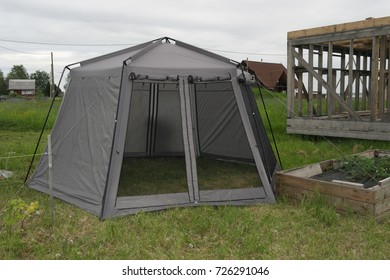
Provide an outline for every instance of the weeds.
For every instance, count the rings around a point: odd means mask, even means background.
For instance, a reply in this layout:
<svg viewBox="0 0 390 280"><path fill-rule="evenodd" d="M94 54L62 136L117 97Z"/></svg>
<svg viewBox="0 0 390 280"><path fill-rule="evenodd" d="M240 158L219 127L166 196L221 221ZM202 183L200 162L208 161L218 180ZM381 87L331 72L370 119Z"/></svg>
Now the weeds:
<svg viewBox="0 0 390 280"><path fill-rule="evenodd" d="M386 178L390 176L390 157L385 156L383 157L375 157L371 158L360 156L349 156L343 161L343 165L341 169L345 170L348 174L348 178L352 181L361 181L373 179L376 181L379 181Z"/></svg>
<svg viewBox="0 0 390 280"><path fill-rule="evenodd" d="M4 225L14 228L14 226L19 224L21 229L24 229L25 223L28 219L32 218L35 215L39 214L38 209L39 211L39 202L37 201L32 202L29 204L20 198L12 199L5 208L4 211L5 213L3 219L2 218Z"/></svg>

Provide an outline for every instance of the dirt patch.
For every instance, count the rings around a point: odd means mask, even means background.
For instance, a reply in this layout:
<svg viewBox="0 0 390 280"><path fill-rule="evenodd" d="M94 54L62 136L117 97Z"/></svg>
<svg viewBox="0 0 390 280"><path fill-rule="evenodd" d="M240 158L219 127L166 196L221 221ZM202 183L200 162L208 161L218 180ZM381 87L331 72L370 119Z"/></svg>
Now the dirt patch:
<svg viewBox="0 0 390 280"><path fill-rule="evenodd" d="M376 180L372 178L368 179L354 180L351 181L349 174L345 171L341 169L336 169L338 170L330 170L314 176L310 177L312 179L324 181L331 182L334 180L346 181L356 183L363 184L364 188L370 188L378 184Z"/></svg>

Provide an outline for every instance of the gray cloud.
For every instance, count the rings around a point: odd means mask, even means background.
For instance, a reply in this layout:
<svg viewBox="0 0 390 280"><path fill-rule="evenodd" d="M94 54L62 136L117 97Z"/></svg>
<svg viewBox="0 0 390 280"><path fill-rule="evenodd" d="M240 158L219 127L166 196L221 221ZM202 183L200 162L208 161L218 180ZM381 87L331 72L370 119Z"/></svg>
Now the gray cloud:
<svg viewBox="0 0 390 280"><path fill-rule="evenodd" d="M68 0L64 2L44 0L27 1L11 0L2 0L0 14L2 24L0 39L24 41L83 44L108 44L125 43L130 45L144 42L163 36L169 36L203 48L224 51L218 53L236 60L249 59L285 63L287 31L360 20L369 17L389 16L390 4L387 0L376 0L374 4L361 0L336 1L330 0L324 2L303 0L287 1L244 0L240 1L227 0L223 1L207 0L190 1L186 0L144 1L114 0L104 2L92 0ZM0 41L0 59L0 69L6 73L14 64L24 64L30 72L47 67L50 63L48 56L53 51L58 72L65 65L95 56L127 47L125 46L97 47L55 46L51 45L22 44Z"/></svg>

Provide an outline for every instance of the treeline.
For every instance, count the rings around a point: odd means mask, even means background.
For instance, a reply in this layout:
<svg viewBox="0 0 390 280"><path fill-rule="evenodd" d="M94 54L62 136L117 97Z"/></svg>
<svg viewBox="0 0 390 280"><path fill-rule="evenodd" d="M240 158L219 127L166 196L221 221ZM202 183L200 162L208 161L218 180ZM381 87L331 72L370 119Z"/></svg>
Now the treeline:
<svg viewBox="0 0 390 280"><path fill-rule="evenodd" d="M39 95L50 96L50 76L48 72L38 70L30 75L26 69L23 65L14 65L6 77L0 68L0 95L9 95L8 86L8 81L11 79L34 79L36 86L36 94ZM56 92L58 92L56 85Z"/></svg>

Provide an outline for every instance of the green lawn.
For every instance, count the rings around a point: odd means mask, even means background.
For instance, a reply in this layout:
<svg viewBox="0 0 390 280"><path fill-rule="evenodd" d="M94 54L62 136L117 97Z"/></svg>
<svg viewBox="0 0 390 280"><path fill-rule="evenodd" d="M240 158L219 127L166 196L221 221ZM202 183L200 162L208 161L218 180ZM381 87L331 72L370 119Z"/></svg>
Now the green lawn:
<svg viewBox="0 0 390 280"><path fill-rule="evenodd" d="M48 196L21 186L31 157L14 157L21 155L31 155L50 101L30 101L26 102L0 102L0 168L14 171L14 176L9 179L0 179L0 210L5 210L0 213L0 259L390 259L390 219L378 224L370 217L363 217L351 214L340 215L320 197L313 198L297 205L282 198L275 204L240 207L233 206L180 208L157 212L141 213L103 221L83 210L57 199L55 201L55 224L51 226L48 206L49 202ZM289 168L363 151L369 148L390 149L389 142L342 139L289 135L285 134L286 99L284 94L264 92L264 95L284 168ZM39 202L39 211L26 219L22 229L19 223L12 225L6 224L3 219L10 209L10 200L20 198L26 203ZM54 123L54 114L49 122L49 128ZM55 114L59 106L58 101L54 109ZM43 144L38 151L43 151Z"/></svg>

